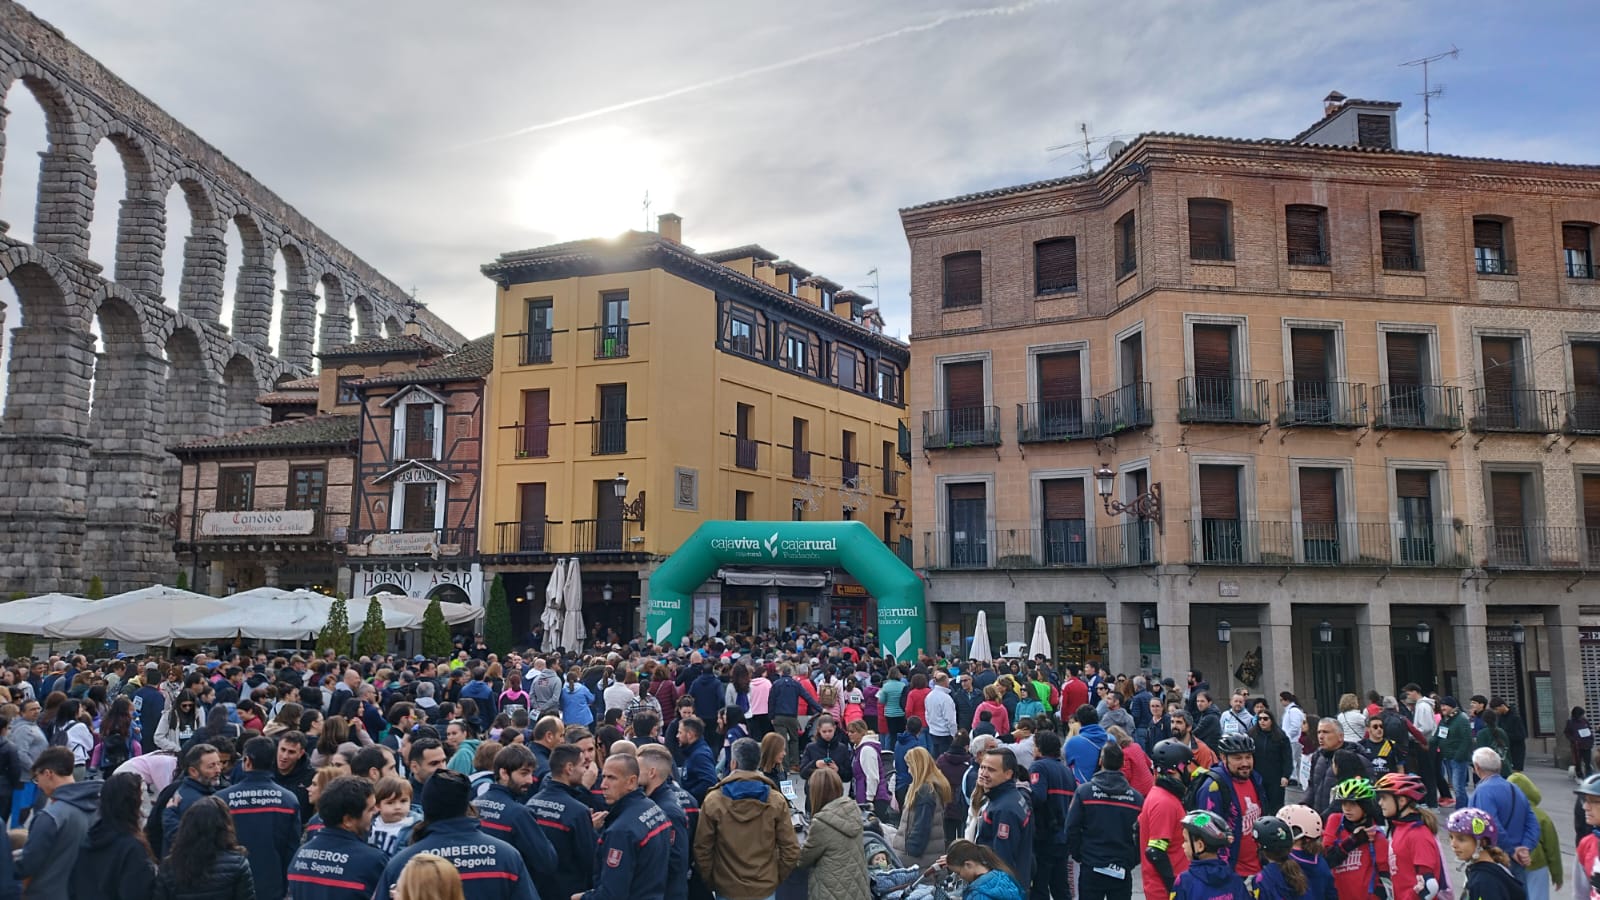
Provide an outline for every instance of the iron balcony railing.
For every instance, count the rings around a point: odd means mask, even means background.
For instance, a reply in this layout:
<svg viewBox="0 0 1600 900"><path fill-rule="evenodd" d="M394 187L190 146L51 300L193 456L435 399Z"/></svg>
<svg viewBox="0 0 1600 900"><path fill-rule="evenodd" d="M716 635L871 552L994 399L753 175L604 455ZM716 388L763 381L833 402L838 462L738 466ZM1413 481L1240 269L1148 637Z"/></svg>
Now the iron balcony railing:
<svg viewBox="0 0 1600 900"><path fill-rule="evenodd" d="M1278 410L1277 423L1281 426L1318 426L1351 427L1365 426L1367 422L1367 400L1365 383L1293 380L1281 382L1277 385Z"/></svg>
<svg viewBox="0 0 1600 900"><path fill-rule="evenodd" d="M882 494L889 496L898 496L899 494L902 473L898 470L890 468L882 470Z"/></svg>
<svg viewBox="0 0 1600 900"><path fill-rule="evenodd" d="M1483 566L1493 569L1571 570L1600 570L1600 528L1529 526L1491 526L1482 527Z"/></svg>
<svg viewBox="0 0 1600 900"><path fill-rule="evenodd" d="M1259 425L1268 423L1268 381L1261 379L1185 376L1179 380L1180 407L1178 413L1178 421L1186 423L1226 423Z"/></svg>
<svg viewBox="0 0 1600 900"><path fill-rule="evenodd" d="M1111 568L1153 565L1158 561L1159 547L1154 524L1146 521L1090 529L1083 520L1057 520L1008 525L977 531L947 528L923 533L924 557L927 568L946 570L996 569Z"/></svg>
<svg viewBox="0 0 1600 900"><path fill-rule="evenodd" d="M547 364L551 362L553 357L553 332L547 331L538 331L522 334L521 365L530 365Z"/></svg>
<svg viewBox="0 0 1600 900"><path fill-rule="evenodd" d="M630 419L602 419L590 422L592 433L592 455L611 455L627 453L627 427Z"/></svg>
<svg viewBox="0 0 1600 900"><path fill-rule="evenodd" d="M1514 261L1509 259L1480 257L1476 261L1476 270L1478 274L1511 275L1516 274L1516 267Z"/></svg>
<svg viewBox="0 0 1600 900"><path fill-rule="evenodd" d="M791 452L792 459L791 474L793 478L802 480L811 478L811 455L809 451L796 449Z"/></svg>
<svg viewBox="0 0 1600 900"><path fill-rule="evenodd" d="M628 338L629 334L629 322L623 322L597 326L595 330L595 359L625 358L629 356Z"/></svg>
<svg viewBox="0 0 1600 900"><path fill-rule="evenodd" d="M1190 561L1195 564L1250 566L1357 566L1463 568L1472 566L1467 530L1445 522L1312 523L1211 518L1189 521Z"/></svg>
<svg viewBox="0 0 1600 900"><path fill-rule="evenodd" d="M1153 423L1151 386L1149 382L1131 383L1099 397L1096 401L1097 433L1101 435L1112 435L1131 429L1150 427Z"/></svg>
<svg viewBox="0 0 1600 900"><path fill-rule="evenodd" d="M1093 437L1095 433L1095 401L1090 398L1067 399L1017 404L1017 435L1019 443L1075 440Z"/></svg>
<svg viewBox="0 0 1600 900"><path fill-rule="evenodd" d="M513 521L496 523L493 549L495 553L506 555L519 554L539 554L559 551L552 545L553 527L560 523L548 522L528 522Z"/></svg>
<svg viewBox="0 0 1600 900"><path fill-rule="evenodd" d="M978 406L951 409L927 410L923 412L923 449L953 449L962 447L995 446L1001 443L998 406Z"/></svg>
<svg viewBox="0 0 1600 900"><path fill-rule="evenodd" d="M1556 392L1551 390L1475 388L1474 393L1475 413L1468 425L1473 432L1511 432L1545 434L1558 430L1559 415Z"/></svg>
<svg viewBox="0 0 1600 900"><path fill-rule="evenodd" d="M1292 265L1315 266L1326 266L1330 264L1330 253L1326 250L1307 251L1299 250L1291 250L1288 254L1288 263Z"/></svg>
<svg viewBox="0 0 1600 900"><path fill-rule="evenodd" d="M1461 388L1452 386L1407 384L1386 384L1377 386L1375 427L1391 429L1458 430L1462 427L1462 411Z"/></svg>
<svg viewBox="0 0 1600 900"><path fill-rule="evenodd" d="M860 462L852 460L841 460L841 481L844 486L850 488L860 488Z"/></svg>
<svg viewBox="0 0 1600 900"><path fill-rule="evenodd" d="M749 438L735 437L735 464L738 468L756 471L759 467L759 442Z"/></svg>
<svg viewBox="0 0 1600 900"><path fill-rule="evenodd" d="M1382 261L1384 270L1391 271L1423 271L1422 257L1414 255L1389 255L1385 254Z"/></svg>
<svg viewBox="0 0 1600 900"><path fill-rule="evenodd" d="M1190 256L1191 260L1210 261L1231 261L1233 257L1232 245L1225 243L1198 243L1191 241L1190 246Z"/></svg>
<svg viewBox="0 0 1600 900"><path fill-rule="evenodd" d="M626 549L624 537L624 522L620 519L582 519L571 522L571 538L572 552L582 553L589 552L621 552Z"/></svg>
<svg viewBox="0 0 1600 900"><path fill-rule="evenodd" d="M1568 260L1565 265L1567 276L1574 279L1594 279L1596 275L1596 268L1591 262L1582 262Z"/></svg>
<svg viewBox="0 0 1600 900"><path fill-rule="evenodd" d="M475 528L415 529L400 529L354 530L349 533L349 543L355 545L367 544L369 556L426 556L435 554L419 550L415 552L388 552L384 550L382 535L410 535L432 533L434 545L438 548L438 556L442 558L474 555L477 549ZM374 537L380 552L376 553L371 552Z"/></svg>
<svg viewBox="0 0 1600 900"><path fill-rule="evenodd" d="M1573 434L1600 434L1600 390L1589 389L1578 391L1566 392L1564 396L1565 408L1565 427L1567 432Z"/></svg>

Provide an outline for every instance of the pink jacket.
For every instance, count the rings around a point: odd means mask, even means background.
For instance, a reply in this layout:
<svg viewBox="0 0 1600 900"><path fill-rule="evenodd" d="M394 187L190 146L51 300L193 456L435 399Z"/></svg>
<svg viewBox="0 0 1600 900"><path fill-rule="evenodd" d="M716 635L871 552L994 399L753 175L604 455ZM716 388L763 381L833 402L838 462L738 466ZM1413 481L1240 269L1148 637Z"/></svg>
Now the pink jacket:
<svg viewBox="0 0 1600 900"><path fill-rule="evenodd" d="M765 715L769 713L768 700L772 682L764 676L758 676L751 679L749 686L748 699L749 704L748 715Z"/></svg>

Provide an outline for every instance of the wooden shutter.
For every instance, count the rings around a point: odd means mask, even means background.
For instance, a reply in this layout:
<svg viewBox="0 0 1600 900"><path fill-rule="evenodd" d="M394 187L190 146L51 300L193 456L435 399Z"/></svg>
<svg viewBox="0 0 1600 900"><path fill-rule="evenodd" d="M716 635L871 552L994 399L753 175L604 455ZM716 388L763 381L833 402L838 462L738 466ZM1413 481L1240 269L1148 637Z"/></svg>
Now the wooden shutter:
<svg viewBox="0 0 1600 900"><path fill-rule="evenodd" d="M1084 484L1081 478L1049 479L1041 482L1043 515L1044 520L1085 520Z"/></svg>
<svg viewBox="0 0 1600 900"><path fill-rule="evenodd" d="M549 390L532 390L523 392L524 402L523 418L524 428L524 438L523 451L526 456L541 457L548 456L549 420Z"/></svg>
<svg viewBox="0 0 1600 900"><path fill-rule="evenodd" d="M1301 264L1316 264L1324 250L1323 219L1325 212L1324 207L1307 205L1291 205L1286 208L1285 220L1287 246L1289 262Z"/></svg>
<svg viewBox="0 0 1600 900"><path fill-rule="evenodd" d="M1075 238L1060 238L1035 243L1036 292L1071 290L1077 287L1077 264Z"/></svg>
<svg viewBox="0 0 1600 900"><path fill-rule="evenodd" d="M1037 357L1038 399L1044 403L1075 401L1081 397L1081 369L1079 353L1074 351L1061 353L1043 354Z"/></svg>
<svg viewBox="0 0 1600 900"><path fill-rule="evenodd" d="M1336 469L1324 469L1302 468L1299 472L1301 519L1302 525L1332 525L1337 523Z"/></svg>
<svg viewBox="0 0 1600 900"><path fill-rule="evenodd" d="M1201 199L1189 199L1188 204L1191 258L1208 259L1225 259L1231 256L1228 250L1228 232L1229 204L1225 201Z"/></svg>
<svg viewBox="0 0 1600 900"><path fill-rule="evenodd" d="M1397 386L1415 386L1422 384L1422 361L1426 336L1421 334L1389 333L1385 337L1389 384Z"/></svg>
<svg viewBox="0 0 1600 900"><path fill-rule="evenodd" d="M1589 226L1578 224L1562 224L1563 250L1589 252L1591 231Z"/></svg>
<svg viewBox="0 0 1600 900"><path fill-rule="evenodd" d="M1194 325L1192 337L1195 377L1200 378L1215 378L1232 379L1232 346L1234 329L1230 326L1206 325Z"/></svg>
<svg viewBox="0 0 1600 900"><path fill-rule="evenodd" d="M947 499L952 502L961 501L985 501L986 486L981 483L958 483L947 486Z"/></svg>
<svg viewBox="0 0 1600 900"><path fill-rule="evenodd" d="M946 409L960 409L981 408L984 404L983 362L979 361L944 364L944 368L946 395Z"/></svg>
<svg viewBox="0 0 1600 900"><path fill-rule="evenodd" d="M1300 382L1324 382L1329 380L1330 375L1328 361L1331 332L1317 330L1301 329L1291 329L1291 349L1293 372L1293 380Z"/></svg>
<svg viewBox="0 0 1600 900"><path fill-rule="evenodd" d="M1516 388L1515 342L1512 338L1480 338L1481 361L1484 387L1490 391L1510 391Z"/></svg>
<svg viewBox="0 0 1600 900"><path fill-rule="evenodd" d="M960 307L979 304L982 300L981 254L975 251L952 254L943 259L943 277L944 287L943 304L945 308Z"/></svg>
<svg viewBox="0 0 1600 900"><path fill-rule="evenodd" d="M1380 213L1380 230L1381 252L1386 262L1394 258L1415 259L1416 255L1415 230L1415 219L1411 214L1395 212Z"/></svg>
<svg viewBox="0 0 1600 900"><path fill-rule="evenodd" d="M1201 465L1199 469L1199 485L1202 519L1238 520L1239 516L1238 490L1239 468L1234 466L1211 466Z"/></svg>
<svg viewBox="0 0 1600 900"><path fill-rule="evenodd" d="M1583 476L1582 493L1585 526L1590 530L1600 529L1600 475L1588 474Z"/></svg>
<svg viewBox="0 0 1600 900"><path fill-rule="evenodd" d="M1432 472L1425 470L1397 470L1395 475L1396 489L1396 496L1400 498L1428 499L1431 495Z"/></svg>
<svg viewBox="0 0 1600 900"><path fill-rule="evenodd" d="M1573 381L1575 390L1581 393L1590 394L1600 389L1600 344L1590 343L1573 343L1571 347L1571 358L1573 370Z"/></svg>
<svg viewBox="0 0 1600 900"><path fill-rule="evenodd" d="M1504 231L1503 223L1496 220L1475 219L1473 224L1474 238L1474 246L1478 248L1489 248L1503 255L1504 243L1503 239Z"/></svg>
<svg viewBox="0 0 1600 900"><path fill-rule="evenodd" d="M1509 472L1492 472L1491 477L1491 501L1493 505L1493 525L1500 527L1522 527L1524 523L1524 506L1523 491L1525 475L1521 473Z"/></svg>

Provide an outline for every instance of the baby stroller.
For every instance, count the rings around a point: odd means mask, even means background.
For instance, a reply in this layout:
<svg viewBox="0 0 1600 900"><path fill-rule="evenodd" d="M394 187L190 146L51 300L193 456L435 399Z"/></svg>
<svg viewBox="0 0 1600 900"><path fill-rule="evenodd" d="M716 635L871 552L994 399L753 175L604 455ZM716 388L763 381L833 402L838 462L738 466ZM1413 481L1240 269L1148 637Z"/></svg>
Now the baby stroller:
<svg viewBox="0 0 1600 900"><path fill-rule="evenodd" d="M962 892L960 879L942 866L934 865L924 870L906 866L883 833L880 826L876 831L870 826L863 832L862 841L868 865L868 873L873 900L959 900ZM863 813L870 818L870 809Z"/></svg>

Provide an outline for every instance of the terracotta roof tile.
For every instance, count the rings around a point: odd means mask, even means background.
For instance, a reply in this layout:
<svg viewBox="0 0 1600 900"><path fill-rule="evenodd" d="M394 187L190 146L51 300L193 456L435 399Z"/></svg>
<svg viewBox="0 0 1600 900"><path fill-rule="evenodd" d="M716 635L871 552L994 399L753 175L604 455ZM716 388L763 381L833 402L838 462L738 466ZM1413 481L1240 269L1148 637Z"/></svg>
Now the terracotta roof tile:
<svg viewBox="0 0 1600 900"><path fill-rule="evenodd" d="M319 358L337 358L383 356L425 355L435 356L444 354L448 351L416 335L399 335L387 337L370 338L340 347L325 350L318 354Z"/></svg>
<svg viewBox="0 0 1600 900"><path fill-rule="evenodd" d="M281 389L257 396L256 403L263 405L308 405L315 406L319 399L318 391L283 390Z"/></svg>
<svg viewBox="0 0 1600 900"><path fill-rule="evenodd" d="M172 448L174 452L185 454L215 450L262 448L334 446L354 442L358 436L359 416L352 414L326 414L262 425L214 437L185 442Z"/></svg>
<svg viewBox="0 0 1600 900"><path fill-rule="evenodd" d="M359 383L361 387L374 386L413 384L475 379L486 377L493 368L494 335L490 334L471 341L457 351L440 358L423 363L412 371L388 374L365 379Z"/></svg>

